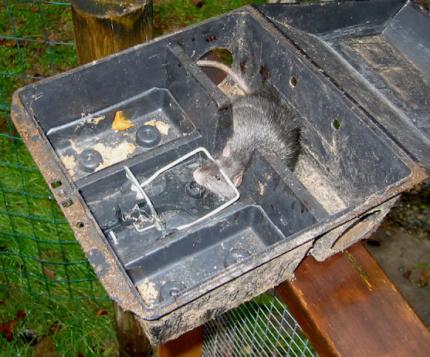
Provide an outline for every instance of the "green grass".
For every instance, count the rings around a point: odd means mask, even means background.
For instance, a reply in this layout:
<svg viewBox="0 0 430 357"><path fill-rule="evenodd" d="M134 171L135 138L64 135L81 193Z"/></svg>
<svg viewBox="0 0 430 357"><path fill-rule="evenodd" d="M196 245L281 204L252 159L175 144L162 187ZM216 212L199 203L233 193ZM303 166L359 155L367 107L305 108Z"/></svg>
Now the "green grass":
<svg viewBox="0 0 430 357"><path fill-rule="evenodd" d="M112 322L113 313L110 302L83 253L24 145L19 138L9 118L9 106L11 94L19 87L78 65L73 39L73 31L70 8L66 6L27 1L9 0L0 4L0 325L14 319L18 311L23 310L27 316L16 324L13 339L9 342L0 332L0 356L27 356L41 353L38 348L47 343L61 355L68 356L117 355L117 344ZM251 2L244 0L206 0L201 8L194 6L191 1L179 0L155 0L154 5L154 34L160 35L220 14ZM24 337L31 333L38 337L33 346ZM108 314L96 314L101 309Z"/></svg>
<svg viewBox="0 0 430 357"><path fill-rule="evenodd" d="M76 356L80 353L86 356L113 356L117 350L116 337L111 325L112 315L110 311L110 302L106 301L95 304L80 303L76 301L72 303L45 299L36 299L30 294L24 290L15 290L5 289L0 286L0 300L3 301L1 317L3 322L15 319L17 311L24 311L26 315L24 319L18 322L14 330L14 335L12 340L8 342L5 338L1 336L0 347L0 355L7 356L29 356L34 355L38 348L42 345L41 341L48 339L52 341L53 345L60 355L69 356ZM29 333L38 337L32 344L28 337ZM99 313L103 310L107 310L107 314ZM48 354L41 354L47 356Z"/></svg>
<svg viewBox="0 0 430 357"><path fill-rule="evenodd" d="M266 2L262 0L249 1L251 0L203 0L204 5L200 7L193 5L192 1L182 0L154 0L154 32L156 36L164 33L168 33L177 30L181 28L224 13L248 4L261 4Z"/></svg>
<svg viewBox="0 0 430 357"><path fill-rule="evenodd" d="M27 317L16 326L13 341L8 341L0 335L0 350L4 356L20 355L30 355L36 350L22 336L27 331L33 331L39 337L39 341L50 339L57 350L62 354L76 355L80 352L86 355L108 355L115 352L116 340L112 325L112 313L111 304L91 269L62 214L49 192L46 185L21 140L0 133L0 324L13 319L18 310L23 310ZM54 334L49 331L54 324L61 326L60 330ZM97 316L96 312L101 308L107 310L107 315Z"/></svg>

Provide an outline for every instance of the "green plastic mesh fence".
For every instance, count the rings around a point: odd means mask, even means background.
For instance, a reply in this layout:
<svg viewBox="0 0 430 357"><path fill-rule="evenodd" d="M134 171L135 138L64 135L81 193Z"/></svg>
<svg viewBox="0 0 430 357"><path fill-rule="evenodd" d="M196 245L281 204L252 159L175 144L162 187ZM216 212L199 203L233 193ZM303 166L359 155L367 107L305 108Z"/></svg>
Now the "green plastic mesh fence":
<svg viewBox="0 0 430 357"><path fill-rule="evenodd" d="M20 1L0 0L0 355L9 356L37 353L41 346L49 346L62 355L93 354L97 355L114 353L117 348L115 335L111 320L112 316L111 304L104 290L101 286L36 166L10 120L10 102L13 91L20 87L78 65L73 40L73 28L69 3L49 1ZM50 355L45 351L42 355Z"/></svg>
<svg viewBox="0 0 430 357"><path fill-rule="evenodd" d="M45 295L57 299L80 299L105 297L105 293L99 286L96 278L82 252L69 227L23 143L18 136L9 118L9 105L12 92L19 87L39 79L67 69L77 64L74 45L72 41L73 31L69 4L57 2L39 1L5 1L0 16L0 185L0 282L10 287L23 288L32 295Z"/></svg>

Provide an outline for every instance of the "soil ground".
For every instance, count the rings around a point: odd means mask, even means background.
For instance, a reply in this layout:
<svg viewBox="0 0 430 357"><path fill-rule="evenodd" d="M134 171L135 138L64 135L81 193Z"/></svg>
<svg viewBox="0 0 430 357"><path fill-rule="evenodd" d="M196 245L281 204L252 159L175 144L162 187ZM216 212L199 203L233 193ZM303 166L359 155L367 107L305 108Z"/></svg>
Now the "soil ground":
<svg viewBox="0 0 430 357"><path fill-rule="evenodd" d="M430 201L430 181L409 193L404 194L397 205L391 211L379 229L367 242L367 247L377 261L424 323L430 328L430 211L429 207Z"/></svg>

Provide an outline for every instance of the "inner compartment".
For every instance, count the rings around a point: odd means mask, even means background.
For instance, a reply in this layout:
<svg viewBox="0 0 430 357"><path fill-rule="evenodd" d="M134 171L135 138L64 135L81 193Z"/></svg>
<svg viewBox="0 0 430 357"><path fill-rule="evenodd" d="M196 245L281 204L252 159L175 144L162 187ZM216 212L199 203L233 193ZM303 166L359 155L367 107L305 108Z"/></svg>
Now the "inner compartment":
<svg viewBox="0 0 430 357"><path fill-rule="evenodd" d="M80 186L79 182L108 168L119 164L131 158L143 155L147 159L184 144L189 144L199 136L203 146L212 151L219 123L223 123L228 111L219 111L219 107L223 104L186 70L179 58L166 46L160 47L156 43L144 47L144 54L130 49L123 54L99 62L95 65L88 65L77 71L72 71L67 75L61 75L52 83L42 83L36 86L32 85L21 94L30 111L35 113L35 117L71 178Z"/></svg>
<svg viewBox="0 0 430 357"><path fill-rule="evenodd" d="M186 236L179 237L146 253L142 259L126 266L127 270L142 296L145 302L149 305L172 300L184 291L196 286L216 275L235 263L242 262L283 238L282 234L267 216L263 210L256 206L247 206L239 210L232 212L216 224L197 230Z"/></svg>
<svg viewBox="0 0 430 357"><path fill-rule="evenodd" d="M194 131L194 126L172 95L167 89L154 88L135 97L79 119L60 127L54 127L48 131L48 138L56 149L60 159L73 179L78 179L90 173L98 171L150 150L186 135L190 135Z"/></svg>

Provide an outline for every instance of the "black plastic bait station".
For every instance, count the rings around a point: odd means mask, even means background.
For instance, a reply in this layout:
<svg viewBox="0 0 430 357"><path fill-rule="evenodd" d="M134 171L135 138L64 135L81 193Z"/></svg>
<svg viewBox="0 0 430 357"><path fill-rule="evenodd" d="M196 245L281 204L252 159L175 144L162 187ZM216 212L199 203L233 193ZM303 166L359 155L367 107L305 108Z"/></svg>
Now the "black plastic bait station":
<svg viewBox="0 0 430 357"><path fill-rule="evenodd" d="M430 16L412 4L392 0L303 5L269 5L244 8L21 89L14 95L12 111L13 120L62 208L87 256L110 296L124 309L135 313L153 344L170 339L291 278L300 261L310 252L318 259L322 260L365 237L377 226L401 192L428 178L430 163ZM226 176L222 177L231 187L231 197L221 198L194 183L192 174L197 167L213 159L232 132L231 101L225 93L231 83L228 78L217 86L195 62L212 50L222 48L232 53L232 67L252 87L263 81L302 115L302 153L293 173L280 163L255 152L238 191Z"/></svg>

